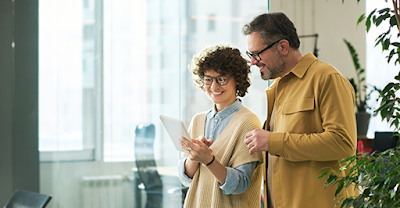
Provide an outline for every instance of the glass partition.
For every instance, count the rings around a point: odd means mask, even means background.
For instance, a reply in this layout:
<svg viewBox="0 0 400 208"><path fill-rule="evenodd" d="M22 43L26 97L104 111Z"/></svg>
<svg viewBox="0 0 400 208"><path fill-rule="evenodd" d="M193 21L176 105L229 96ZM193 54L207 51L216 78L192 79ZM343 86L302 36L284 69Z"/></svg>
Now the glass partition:
<svg viewBox="0 0 400 208"><path fill-rule="evenodd" d="M39 145L41 165L40 192L53 193L53 198L48 207L143 207L147 206L160 207L181 207L185 191L177 178L177 162L180 156L174 147L160 121L159 114L182 119L187 126L196 113L210 109L213 105L203 92L194 87L187 66L193 54L208 45L215 43L227 43L239 47L243 53L246 49L246 38L241 32L242 26L258 14L268 11L268 0L225 0L219 1L201 0L82 0L39 0ZM258 115L262 122L265 118L265 89L268 83L260 79L258 69L254 67L252 75L252 85L247 95L242 102ZM156 188L149 190L149 184Z"/></svg>

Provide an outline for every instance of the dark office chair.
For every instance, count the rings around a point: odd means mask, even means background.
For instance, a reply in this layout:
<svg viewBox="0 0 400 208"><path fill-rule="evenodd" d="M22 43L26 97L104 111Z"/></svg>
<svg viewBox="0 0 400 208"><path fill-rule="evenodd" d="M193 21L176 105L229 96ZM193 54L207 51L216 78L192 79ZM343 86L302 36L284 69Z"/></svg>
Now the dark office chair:
<svg viewBox="0 0 400 208"><path fill-rule="evenodd" d="M42 208L46 207L50 200L51 200L52 196L33 192L22 190L16 190L11 197L4 207L5 208Z"/></svg>
<svg viewBox="0 0 400 208"><path fill-rule="evenodd" d="M157 171L157 167L154 156L155 124L139 124L135 130L136 137L135 138L135 159L137 171L138 177L139 175L139 180L143 185L146 192L147 199L146 202L146 208L156 208L163 207L163 197L168 198L173 197L178 197L182 196L184 198L187 190L188 189L182 186L177 188L177 184L180 184L179 179L175 177L167 177L165 176L161 177ZM171 186L163 187L166 183L171 184ZM140 202L139 196L135 199Z"/></svg>
<svg viewBox="0 0 400 208"><path fill-rule="evenodd" d="M372 142L372 152L382 152L388 149L396 147L397 143L399 140L399 136L396 136L397 132L375 132L375 137Z"/></svg>
<svg viewBox="0 0 400 208"><path fill-rule="evenodd" d="M398 132L375 132L375 137L372 142L372 152L380 153L392 148L396 147L399 141L399 136L397 136ZM382 181L386 180L385 174L389 174L397 169L393 168L399 164L392 164L388 163L390 159L390 156L386 155L381 158L377 158L382 161L378 163L382 165L378 171L380 175L380 180L383 180Z"/></svg>

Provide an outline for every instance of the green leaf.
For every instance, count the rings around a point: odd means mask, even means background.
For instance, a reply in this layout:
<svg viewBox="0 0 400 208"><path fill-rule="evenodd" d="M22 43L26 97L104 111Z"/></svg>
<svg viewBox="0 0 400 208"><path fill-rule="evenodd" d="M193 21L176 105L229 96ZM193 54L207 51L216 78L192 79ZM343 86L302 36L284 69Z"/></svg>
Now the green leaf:
<svg viewBox="0 0 400 208"><path fill-rule="evenodd" d="M400 47L400 43L398 42L393 42L390 44L396 47Z"/></svg>
<svg viewBox="0 0 400 208"><path fill-rule="evenodd" d="M397 25L397 21L395 15L393 15L390 20L390 24L392 27Z"/></svg>
<svg viewBox="0 0 400 208"><path fill-rule="evenodd" d="M370 188L366 188L368 189L365 189L362 195L368 197L370 194L371 193L371 189Z"/></svg>
<svg viewBox="0 0 400 208"><path fill-rule="evenodd" d="M329 170L324 172L317 178L319 179L323 177L329 173L331 171Z"/></svg>
<svg viewBox="0 0 400 208"><path fill-rule="evenodd" d="M363 14L358 18L357 25L362 22L365 18L365 14Z"/></svg>
<svg viewBox="0 0 400 208"><path fill-rule="evenodd" d="M329 175L325 182L326 186L328 186L337 180L337 176L335 175L331 175L333 174Z"/></svg>
<svg viewBox="0 0 400 208"><path fill-rule="evenodd" d="M336 189L335 196L337 196L343 188L344 186L344 182L345 181L342 180L338 181L338 188Z"/></svg>
<svg viewBox="0 0 400 208"><path fill-rule="evenodd" d="M399 74L395 76L396 81L397 80L400 80L400 71Z"/></svg>
<svg viewBox="0 0 400 208"><path fill-rule="evenodd" d="M395 84L393 82L389 82L391 83L388 83L382 91L384 92L388 92L392 87L394 87Z"/></svg>
<svg viewBox="0 0 400 208"><path fill-rule="evenodd" d="M346 205L346 208L348 208L352 206L353 204L354 199L350 198L348 198L344 200L343 203L344 204Z"/></svg>
<svg viewBox="0 0 400 208"><path fill-rule="evenodd" d="M356 53L356 51L350 42L349 42L345 39L343 39L346 45L347 46L353 61L353 63L357 71L360 67L357 51Z"/></svg>
<svg viewBox="0 0 400 208"><path fill-rule="evenodd" d="M393 48L390 52L391 53L387 56L388 60L387 58L387 63L389 63L395 53L394 49Z"/></svg>
<svg viewBox="0 0 400 208"><path fill-rule="evenodd" d="M378 17L375 21L375 25L378 26L380 25L382 21L388 19L386 18L390 18L390 15L386 13L385 15L382 15Z"/></svg>
<svg viewBox="0 0 400 208"><path fill-rule="evenodd" d="M383 43L382 44L382 50L387 50L389 47L390 43L390 39L385 39Z"/></svg>
<svg viewBox="0 0 400 208"><path fill-rule="evenodd" d="M388 8L384 8L378 11L379 14L386 13L387 13L391 10Z"/></svg>
<svg viewBox="0 0 400 208"><path fill-rule="evenodd" d="M371 19L369 18L367 18L365 25L366 25L366 29L367 33L369 32L371 25Z"/></svg>

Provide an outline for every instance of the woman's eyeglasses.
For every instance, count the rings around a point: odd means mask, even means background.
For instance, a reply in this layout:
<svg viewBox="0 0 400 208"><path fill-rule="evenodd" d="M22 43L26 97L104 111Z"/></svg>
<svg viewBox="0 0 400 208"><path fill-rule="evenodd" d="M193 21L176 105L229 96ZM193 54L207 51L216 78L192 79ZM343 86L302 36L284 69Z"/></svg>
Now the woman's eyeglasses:
<svg viewBox="0 0 400 208"><path fill-rule="evenodd" d="M211 85L214 79L215 79L215 80L219 85L223 86L227 84L229 79L231 76L228 77L224 76L213 77L204 75L204 76L201 77L204 84L207 85Z"/></svg>

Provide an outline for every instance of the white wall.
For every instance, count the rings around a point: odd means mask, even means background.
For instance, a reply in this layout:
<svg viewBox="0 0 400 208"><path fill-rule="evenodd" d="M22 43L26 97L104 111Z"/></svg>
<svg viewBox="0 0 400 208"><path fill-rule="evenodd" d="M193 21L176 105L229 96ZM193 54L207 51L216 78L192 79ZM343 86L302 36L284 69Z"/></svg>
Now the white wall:
<svg viewBox="0 0 400 208"><path fill-rule="evenodd" d="M287 0L283 1L270 1L270 12L278 11L283 12L293 21L298 31L298 35L319 34L317 46L319 50L318 55L319 59L334 66L343 73L346 77L350 78L356 76L355 69L349 52L343 40L344 39L348 40L355 48L359 55L360 64L365 67L365 47L366 39L364 22L357 26L357 21L360 15L365 13L365 2L358 3L354 0L347 0L342 4L342 0ZM312 49L314 43L312 37L307 40L301 38L301 49L304 55Z"/></svg>

